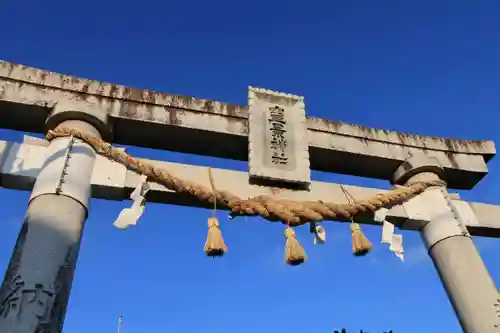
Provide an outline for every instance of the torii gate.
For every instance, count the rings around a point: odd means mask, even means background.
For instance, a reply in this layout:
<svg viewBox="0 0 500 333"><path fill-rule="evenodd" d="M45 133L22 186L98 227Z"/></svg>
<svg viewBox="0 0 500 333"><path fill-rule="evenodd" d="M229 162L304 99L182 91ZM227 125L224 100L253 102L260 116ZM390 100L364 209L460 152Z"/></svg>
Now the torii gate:
<svg viewBox="0 0 500 333"><path fill-rule="evenodd" d="M151 184L146 199L157 202L211 208L213 198L196 197L187 193L216 184L217 201L220 209L231 209L235 214L266 215L269 220L283 220L278 211L294 201L307 202L288 209L290 225L303 224L316 218L344 221L357 212L348 211L343 214L333 214L334 207L323 202L347 203L341 185L310 181L310 169L383 179L415 189L415 184L426 184L417 195L402 202L383 204L365 203L365 208L372 204L373 210L356 216L356 222L381 225L389 222L400 228L419 231L433 261L462 327L465 333L500 333L500 296L472 241L471 235L500 238L500 206L467 202L447 193L446 188L471 189L488 173L486 163L497 153L491 141L454 140L412 135L361 127L306 116L303 97L253 88L249 88L249 107L136 89L68 76L6 62L0 60L0 127L27 132L45 133L55 129L57 135L49 141L26 137L23 143L0 141L1 187L32 191L25 219L0 291L0 333L61 333L90 197L117 200L126 200L135 189L141 210L144 178L124 165L128 162L115 150L114 161L95 152L111 157L111 150L99 138L109 142L249 161L249 173L156 161L145 161L159 168L163 168L180 179L191 182L187 190L176 192L161 185ZM377 197L377 193L388 191L351 186L345 188L356 198ZM237 198L255 198L260 208L250 212L250 201L230 204L222 196L230 194ZM63 127L89 134L93 140L61 134ZM272 200L279 208L273 207L264 200ZM133 223L136 216L121 222Z"/></svg>

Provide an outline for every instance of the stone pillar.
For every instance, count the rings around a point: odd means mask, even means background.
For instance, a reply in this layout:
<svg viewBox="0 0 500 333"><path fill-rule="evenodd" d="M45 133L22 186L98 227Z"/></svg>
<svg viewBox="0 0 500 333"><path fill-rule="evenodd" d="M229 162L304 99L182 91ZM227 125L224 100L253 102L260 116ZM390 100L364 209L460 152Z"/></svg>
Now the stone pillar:
<svg viewBox="0 0 500 333"><path fill-rule="evenodd" d="M500 333L500 298L495 285L484 264L461 217L460 211L452 204L444 187L430 187L417 198L419 214L428 218L429 223L423 223L420 229L420 234L431 257L462 328L464 333ZM409 185L418 181L430 181L443 179L443 171L437 162L430 159L411 158L400 167L396 173L394 179L396 183Z"/></svg>
<svg viewBox="0 0 500 333"><path fill-rule="evenodd" d="M96 156L95 151L88 145L78 139L68 138L58 138L51 141L48 147L46 160L36 180L28 206L26 215L0 290L0 333L61 333L71 288L84 225L88 212L88 203L90 195L90 182ZM59 127L71 127L87 132L96 137L101 137L105 128L105 117L95 117L96 110L91 110L88 104L58 103L47 121L47 129Z"/></svg>

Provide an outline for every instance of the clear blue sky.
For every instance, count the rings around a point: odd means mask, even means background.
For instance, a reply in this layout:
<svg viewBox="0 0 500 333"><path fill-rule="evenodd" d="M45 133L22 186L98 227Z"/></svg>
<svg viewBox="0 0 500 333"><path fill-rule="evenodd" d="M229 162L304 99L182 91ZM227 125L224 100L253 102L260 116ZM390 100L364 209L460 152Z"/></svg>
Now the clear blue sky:
<svg viewBox="0 0 500 333"><path fill-rule="evenodd" d="M500 19L500 2L490 1L314 1L86 1L82 2L7 0L0 3L0 58L53 71L142 88L245 104L248 84L305 96L307 114L368 126L422 134L470 139L492 139L500 143ZM328 242L324 247L313 246L306 227L297 232L311 259L304 265L293 269L283 264L283 227L254 218L228 221L222 212L219 216L230 253L220 260L207 259L203 252L208 210L149 204L139 226L125 232L114 228L111 223L130 202L93 201L86 228L65 325L65 333L114 332L119 312L125 315L123 333L230 333L295 333L332 332L334 328L366 329L374 333L391 328L396 332L457 332L461 331L437 275L416 233L404 232L407 263L402 263L380 244L380 228L365 228L365 233L376 244L372 254L363 258L352 257L348 225L332 223L328 225ZM6 268L25 210L29 193L0 190L0 205L5 208L0 229L0 271ZM462 193L464 199L500 204L500 159L494 159L490 165L491 173L474 190ZM131 148L130 153L151 158L246 170L245 163ZM495 257L500 245L499 239L474 239L494 279L500 282L500 262ZM313 173L315 179L366 186L387 187L387 182L343 176ZM1 130L0 139L19 140L22 135Z"/></svg>

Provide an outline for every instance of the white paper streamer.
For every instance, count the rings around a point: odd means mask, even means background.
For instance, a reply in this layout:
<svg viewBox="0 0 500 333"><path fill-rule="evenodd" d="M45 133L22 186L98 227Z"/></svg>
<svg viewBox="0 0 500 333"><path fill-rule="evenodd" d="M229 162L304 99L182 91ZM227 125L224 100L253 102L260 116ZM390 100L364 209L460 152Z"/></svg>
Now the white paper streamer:
<svg viewBox="0 0 500 333"><path fill-rule="evenodd" d="M404 262L404 257L403 242L403 238L401 234L394 234L389 249L391 252L395 253L396 256Z"/></svg>
<svg viewBox="0 0 500 333"><path fill-rule="evenodd" d="M141 175L139 183L132 193L131 193L130 197L133 202L131 208L126 208L122 210L113 225L120 229L125 230L132 225L136 226L137 222L142 215L144 211L144 207L146 202L145 196L149 190L149 185L147 182L147 176Z"/></svg>
<svg viewBox="0 0 500 333"><path fill-rule="evenodd" d="M313 239L314 244L324 244L326 240L326 231L324 227L317 225L315 225L314 228L314 241Z"/></svg>
<svg viewBox="0 0 500 333"><path fill-rule="evenodd" d="M391 223L385 220L389 210L385 208L381 208L374 213L374 220L378 222L382 222L382 230L381 243L389 245L389 250L395 254L399 258L404 262L403 239L401 234L394 234L395 226Z"/></svg>
<svg viewBox="0 0 500 333"><path fill-rule="evenodd" d="M393 238L395 227L393 224L388 222L384 220L383 223L382 232L382 236L381 243L386 244L391 244L393 240Z"/></svg>

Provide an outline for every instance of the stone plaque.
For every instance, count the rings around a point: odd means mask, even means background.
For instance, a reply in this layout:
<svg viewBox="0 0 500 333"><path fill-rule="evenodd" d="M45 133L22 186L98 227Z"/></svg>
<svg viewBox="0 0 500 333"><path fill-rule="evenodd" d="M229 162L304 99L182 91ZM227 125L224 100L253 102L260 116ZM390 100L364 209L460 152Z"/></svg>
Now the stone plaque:
<svg viewBox="0 0 500 333"><path fill-rule="evenodd" d="M310 170L305 109L303 97L256 88L249 87L249 177L304 185L308 187L310 183Z"/></svg>

